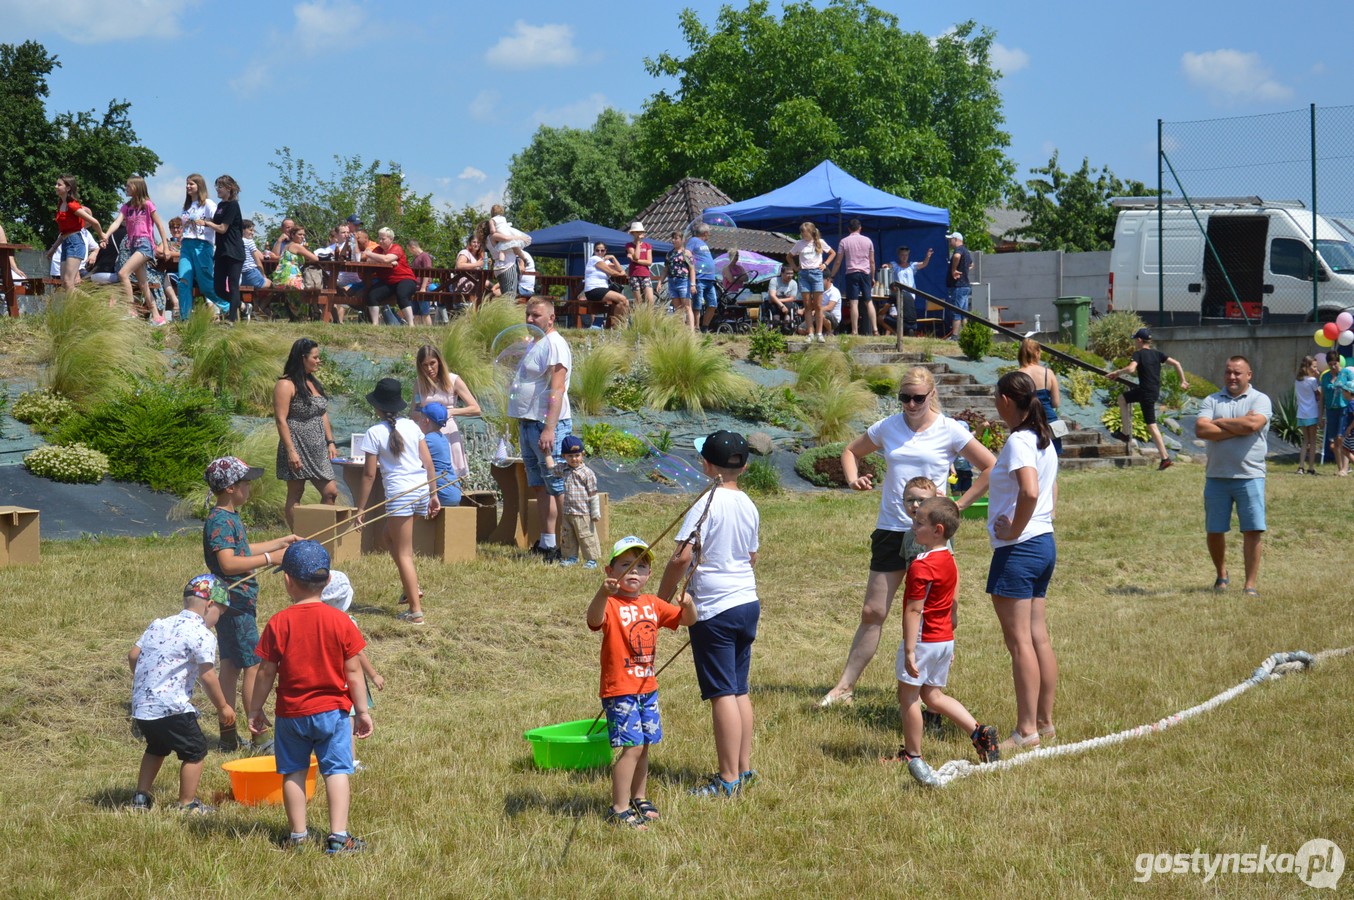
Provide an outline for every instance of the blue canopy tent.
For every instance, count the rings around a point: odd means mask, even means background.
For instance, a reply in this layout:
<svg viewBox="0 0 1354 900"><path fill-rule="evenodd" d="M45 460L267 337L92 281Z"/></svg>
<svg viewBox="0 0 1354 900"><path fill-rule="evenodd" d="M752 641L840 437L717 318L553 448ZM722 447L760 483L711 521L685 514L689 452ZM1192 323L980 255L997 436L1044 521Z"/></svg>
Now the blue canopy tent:
<svg viewBox="0 0 1354 900"><path fill-rule="evenodd" d="M945 296L946 233L950 224L948 209L932 207L888 194L851 176L827 159L799 179L765 194L742 201L707 209L706 213L722 213L731 217L737 225L797 235L801 222L810 221L819 227L824 240L835 247L839 239L849 233L848 223L852 218L861 220L863 234L875 242L877 267L895 261L897 248L907 245L913 262L924 260L926 249L935 249L931 264L917 274L917 288L933 295Z"/></svg>
<svg viewBox="0 0 1354 900"><path fill-rule="evenodd" d="M532 242L526 250L534 256L566 259L566 274L581 278L587 258L591 255L593 245L599 241L605 242L609 253L615 256L623 267L628 263L623 249L631 239L629 235L618 230L580 220L576 220L530 232ZM671 243L645 238L653 247L655 260L664 259L672 247Z"/></svg>

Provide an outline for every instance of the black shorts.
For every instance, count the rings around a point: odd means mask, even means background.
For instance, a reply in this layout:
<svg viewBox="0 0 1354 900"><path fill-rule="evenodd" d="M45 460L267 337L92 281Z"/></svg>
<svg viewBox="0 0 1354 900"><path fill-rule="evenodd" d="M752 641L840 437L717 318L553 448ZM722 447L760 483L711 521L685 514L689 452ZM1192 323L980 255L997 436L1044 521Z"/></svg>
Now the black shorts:
<svg viewBox="0 0 1354 900"><path fill-rule="evenodd" d="M905 571L910 563L919 553L920 549L916 544L911 532L894 531L883 529L875 529L871 535L871 552L870 571L884 573Z"/></svg>
<svg viewBox="0 0 1354 900"><path fill-rule="evenodd" d="M1123 397L1129 403L1137 403L1141 405L1145 425L1151 425L1156 423L1155 404L1159 398L1155 395L1149 396L1139 385L1124 392ZM1132 429L1125 429L1126 433Z"/></svg>
<svg viewBox="0 0 1354 900"><path fill-rule="evenodd" d="M603 287L590 289L585 292L586 299L591 302L599 302L604 301L611 288Z"/></svg>
<svg viewBox="0 0 1354 900"><path fill-rule="evenodd" d="M869 273L849 271L845 275L845 283L844 298L848 300L857 300L861 299L868 300L872 299L872 280Z"/></svg>
<svg viewBox="0 0 1354 900"><path fill-rule="evenodd" d="M171 752L175 752L180 760L187 763L194 763L205 759L208 753L208 743L198 723L198 716L194 713L185 713L157 719L135 719L136 723L147 742L146 755L166 758Z"/></svg>
<svg viewBox="0 0 1354 900"><path fill-rule="evenodd" d="M420 282L413 280L402 280L391 285L383 282L379 282L372 285L367 295L367 306L379 306L389 302L389 298L394 297L395 305L402 309L412 306L412 297L417 291Z"/></svg>

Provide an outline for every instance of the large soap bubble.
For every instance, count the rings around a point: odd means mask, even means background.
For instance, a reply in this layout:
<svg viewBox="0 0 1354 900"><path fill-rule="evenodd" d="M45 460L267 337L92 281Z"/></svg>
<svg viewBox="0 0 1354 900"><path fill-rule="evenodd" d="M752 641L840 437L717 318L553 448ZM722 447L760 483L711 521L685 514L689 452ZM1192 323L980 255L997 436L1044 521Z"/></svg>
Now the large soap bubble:
<svg viewBox="0 0 1354 900"><path fill-rule="evenodd" d="M515 376L523 358L536 342L544 338L544 331L537 326L526 323L518 323L502 330L494 339L491 345L490 354L500 375L505 376L510 380Z"/></svg>
<svg viewBox="0 0 1354 900"><path fill-rule="evenodd" d="M729 251L738 250L738 228L733 218L723 213L706 211L688 225L684 236L690 243L693 238L697 241L691 246L696 274L699 279L714 280L718 275L711 247Z"/></svg>

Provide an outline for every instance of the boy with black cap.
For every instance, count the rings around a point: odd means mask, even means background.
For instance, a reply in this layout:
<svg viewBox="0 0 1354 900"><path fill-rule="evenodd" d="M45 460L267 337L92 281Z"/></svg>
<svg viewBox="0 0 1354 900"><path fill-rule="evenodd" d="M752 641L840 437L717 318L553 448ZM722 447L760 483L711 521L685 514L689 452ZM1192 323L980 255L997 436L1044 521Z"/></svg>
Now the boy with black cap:
<svg viewBox="0 0 1354 900"><path fill-rule="evenodd" d="M561 449L566 465L562 474L565 489L561 497L560 566L571 566L579 563L580 547L585 560L584 568L595 569L601 550L595 524L600 520L600 500L595 473L585 464L583 443L578 437L571 435L563 439Z"/></svg>
<svg viewBox="0 0 1354 900"><path fill-rule="evenodd" d="M1173 465L1167 453L1163 438L1157 425L1155 406L1160 394L1162 364L1167 363L1175 367L1179 376L1181 390L1188 390L1188 385L1183 368L1178 361L1151 347L1151 334L1147 328L1140 328L1134 335L1136 349L1127 367L1109 372L1107 376L1114 381L1122 374L1137 374L1139 385L1122 393L1118 399L1121 416L1120 431L1113 436L1126 443L1131 440L1132 432L1131 404L1137 402L1142 408L1144 421L1156 447L1160 458L1159 470L1164 470Z"/></svg>
<svg viewBox="0 0 1354 900"><path fill-rule="evenodd" d="M132 716L147 745L141 761L137 787L129 806L134 812L151 810L153 783L167 755L174 751L181 761L179 784L179 808L187 812L205 813L215 811L195 798L208 748L191 697L196 682L200 680L224 723L233 728L236 714L224 696L214 669L217 642L209 630L228 601L224 582L208 573L189 580L183 592L183 610L174 616L153 621L127 656L133 675Z"/></svg>
<svg viewBox="0 0 1354 900"><path fill-rule="evenodd" d="M330 579L330 558L324 546L306 539L289 546L281 562L286 590L293 603L270 618L257 648L263 662L249 702L250 732L260 734L269 726L263 707L277 680L275 752L277 771L283 775L283 801L290 828L290 847L308 844L305 781L312 752L316 756L328 799L330 827L325 850L331 854L365 850L365 841L348 834L349 778L354 769L348 710L355 710L354 734L366 739L374 730L359 655L366 644L350 617L322 601L323 591Z"/></svg>
<svg viewBox="0 0 1354 900"><path fill-rule="evenodd" d="M215 459L206 469L205 480L215 496L215 504L203 525L204 562L211 573L228 585L261 566L271 566L277 561L275 556L298 539L294 534L251 548L239 510L249 499L251 482L262 476L263 470L232 456ZM228 609L223 611L215 627L219 644L221 686L228 704L234 709L241 672L244 678L240 696L246 701L251 693L259 660L253 651L259 638L256 620L258 583L251 577L229 587ZM240 743L235 725L226 722L220 721L220 751L227 752L249 748L249 742Z"/></svg>
<svg viewBox="0 0 1354 900"><path fill-rule="evenodd" d="M753 569L758 549L759 512L737 483L748 462L748 444L742 435L721 429L696 443L707 476L717 481L703 502L696 502L688 513L677 535L678 547L667 565L658 594L670 599L681 580L690 571L687 591L694 597L698 621L689 627L691 647L702 698L711 702L719 771L710 776L708 783L691 791L696 796L733 797L758 777L750 764L754 714L749 694L750 651L756 635L760 609Z"/></svg>

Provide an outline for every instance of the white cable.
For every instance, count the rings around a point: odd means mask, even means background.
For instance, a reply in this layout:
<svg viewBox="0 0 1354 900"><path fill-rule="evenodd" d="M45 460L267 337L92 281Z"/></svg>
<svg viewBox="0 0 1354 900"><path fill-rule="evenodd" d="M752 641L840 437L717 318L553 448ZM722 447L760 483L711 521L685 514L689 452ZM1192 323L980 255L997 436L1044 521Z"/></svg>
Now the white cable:
<svg viewBox="0 0 1354 900"><path fill-rule="evenodd" d="M994 763L978 764L966 759L950 761L934 770L935 780L933 786L943 787L960 778L981 772L1000 771L1044 759L1081 753L1161 732L1229 701L1262 682L1275 680L1291 672L1304 670L1323 660L1354 653L1354 647L1326 650L1314 655L1304 651L1279 652L1271 655L1244 681L1199 704L1152 723L1141 725L1113 734L1084 740L1076 743L1042 747Z"/></svg>

